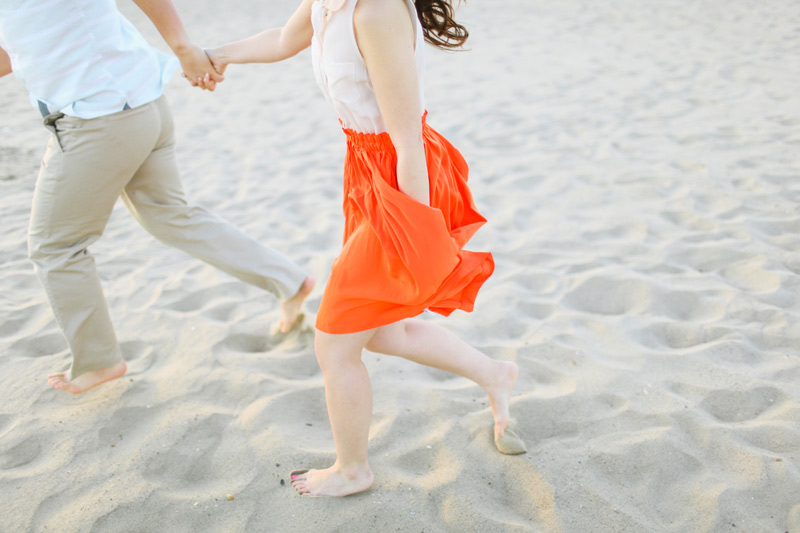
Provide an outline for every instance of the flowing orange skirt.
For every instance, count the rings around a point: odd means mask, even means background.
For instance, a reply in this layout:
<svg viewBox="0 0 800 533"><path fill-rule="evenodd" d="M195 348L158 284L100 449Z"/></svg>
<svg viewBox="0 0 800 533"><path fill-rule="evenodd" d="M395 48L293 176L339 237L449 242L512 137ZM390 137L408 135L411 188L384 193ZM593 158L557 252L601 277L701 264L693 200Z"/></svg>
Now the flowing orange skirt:
<svg viewBox="0 0 800 533"><path fill-rule="evenodd" d="M342 334L368 330L417 315L427 309L446 316L456 309L472 311L478 290L495 269L491 253L463 251L463 246L486 221L476 210L467 183L468 167L460 153L444 137L427 125L423 116L423 135L429 176L431 206L425 206L397 189L396 154L388 133L365 134L346 129L347 149L344 170L344 203L345 226L343 250L334 262L317 317L316 327L325 333Z"/></svg>

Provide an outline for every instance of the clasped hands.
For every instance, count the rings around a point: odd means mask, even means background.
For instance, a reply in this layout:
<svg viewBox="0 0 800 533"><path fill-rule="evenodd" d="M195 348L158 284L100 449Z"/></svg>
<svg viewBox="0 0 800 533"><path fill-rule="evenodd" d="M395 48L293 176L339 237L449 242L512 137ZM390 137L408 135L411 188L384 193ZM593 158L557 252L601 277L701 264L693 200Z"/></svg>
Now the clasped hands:
<svg viewBox="0 0 800 533"><path fill-rule="evenodd" d="M182 76L194 87L198 87L204 90L214 91L218 83L224 81L223 73L227 65L225 65L220 62L214 62L211 54L207 51L192 43L184 49L176 52L183 71Z"/></svg>

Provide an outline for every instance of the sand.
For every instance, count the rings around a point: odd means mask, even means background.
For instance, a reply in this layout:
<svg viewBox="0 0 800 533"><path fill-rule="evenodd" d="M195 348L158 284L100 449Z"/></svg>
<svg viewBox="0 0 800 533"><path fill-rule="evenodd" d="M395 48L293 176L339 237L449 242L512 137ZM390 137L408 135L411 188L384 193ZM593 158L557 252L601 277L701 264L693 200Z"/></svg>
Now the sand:
<svg viewBox="0 0 800 533"><path fill-rule="evenodd" d="M154 240L118 204L104 236L93 248L129 371L125 377L78 396L48 388L45 374L67 368L70 356L26 255L25 235L37 168L48 134L17 80L0 78L0 477L0 531L131 532L337 531L342 532L800 532L800 61L800 4L791 0L550 2L513 0L505 3L470 2L458 12L471 31L470 53L429 53L426 81L429 122L461 149L471 166L471 185L478 205L490 221L470 247L493 252L498 266L471 313L425 317L450 328L494 358L517 361L521 371L511 410L529 453L509 458L493 449L490 409L480 389L466 380L391 357L364 353L372 377L374 408L370 448L376 483L369 492L339 500L300 498L287 484L290 469L326 466L334 457L311 326L341 234L340 192L344 138L313 80L308 51L284 64L229 68L228 79L215 94L193 90L177 76L166 91L178 121L178 158L189 196L299 262L318 279L303 325L285 335L273 334L279 304L269 296ZM177 5L192 36L206 47L283 23L295 2L181 0ZM131 2L120 4L151 41L163 49L157 33Z"/></svg>

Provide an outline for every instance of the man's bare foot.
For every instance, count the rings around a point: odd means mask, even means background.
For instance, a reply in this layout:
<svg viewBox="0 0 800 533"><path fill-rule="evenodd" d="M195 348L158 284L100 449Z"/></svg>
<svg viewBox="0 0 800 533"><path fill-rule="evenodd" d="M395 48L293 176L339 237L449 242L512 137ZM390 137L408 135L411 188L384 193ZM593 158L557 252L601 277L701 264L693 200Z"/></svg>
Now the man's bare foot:
<svg viewBox="0 0 800 533"><path fill-rule="evenodd" d="M488 385L484 387L488 395L495 422L495 433L502 437L509 419L509 405L511 392L516 382L518 371L518 367L515 363L506 361L494 361L494 372Z"/></svg>
<svg viewBox="0 0 800 533"><path fill-rule="evenodd" d="M281 302L281 317L280 326L281 332L286 333L292 328L300 313L303 302L313 289L315 282L313 278L309 276L304 281L297 293L289 299Z"/></svg>
<svg viewBox="0 0 800 533"><path fill-rule="evenodd" d="M345 473L336 465L323 470L310 470L293 473L291 483L301 496L327 496L340 497L364 491L371 487L374 477L368 465Z"/></svg>
<svg viewBox="0 0 800 533"><path fill-rule="evenodd" d="M81 393L103 383L121 376L125 374L127 366L123 359L113 366L95 371L90 371L80 375L72 380L69 380L66 372L51 374L47 376L48 383L54 388L66 391L75 394Z"/></svg>

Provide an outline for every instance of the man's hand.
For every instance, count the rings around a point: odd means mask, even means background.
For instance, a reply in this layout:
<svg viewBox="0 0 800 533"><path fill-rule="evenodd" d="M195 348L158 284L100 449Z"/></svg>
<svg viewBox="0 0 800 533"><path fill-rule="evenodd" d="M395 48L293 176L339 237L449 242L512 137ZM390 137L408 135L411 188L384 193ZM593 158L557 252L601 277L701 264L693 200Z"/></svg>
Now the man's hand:
<svg viewBox="0 0 800 533"><path fill-rule="evenodd" d="M217 84L224 80L222 73L218 72L202 48L192 43L186 47L175 51L180 61L183 72L183 76L190 82L192 86L211 91L215 90Z"/></svg>
<svg viewBox="0 0 800 533"><path fill-rule="evenodd" d="M180 61L185 77L193 86L212 91L216 88L216 84L225 78L219 73L215 72L208 58L202 49L191 41L175 8L172 0L133 0L151 21Z"/></svg>
<svg viewBox="0 0 800 533"><path fill-rule="evenodd" d="M12 72L12 68L10 58L6 52L0 47L0 77L4 76Z"/></svg>

